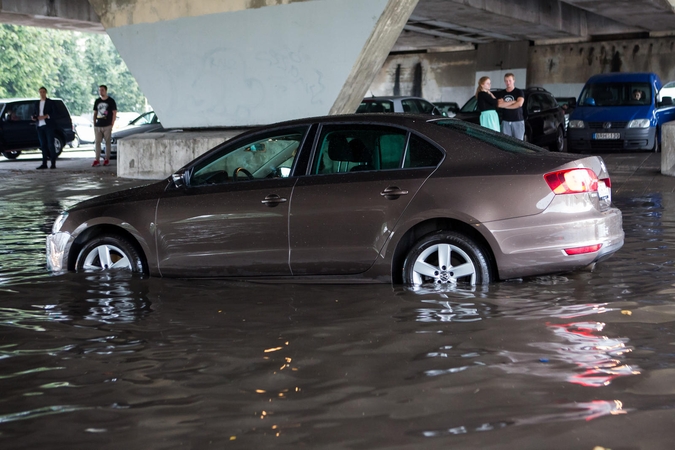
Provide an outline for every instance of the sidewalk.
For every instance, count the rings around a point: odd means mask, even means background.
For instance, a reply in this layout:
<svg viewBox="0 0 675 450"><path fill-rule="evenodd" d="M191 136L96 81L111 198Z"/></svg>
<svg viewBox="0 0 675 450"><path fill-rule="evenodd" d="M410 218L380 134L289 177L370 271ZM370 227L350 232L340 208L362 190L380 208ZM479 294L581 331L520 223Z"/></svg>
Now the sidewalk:
<svg viewBox="0 0 675 450"><path fill-rule="evenodd" d="M117 163L116 159L110 160L109 166L90 167L94 159L94 154L93 150L73 150L69 149L63 151L56 161L56 169L51 169L37 170L36 168L41 165L42 160L40 154L36 152L21 155L19 159L13 160L0 156L0 173L25 174L31 174L43 176L58 177L71 176L78 173L97 174L115 177L117 176ZM101 164L104 162L101 158Z"/></svg>

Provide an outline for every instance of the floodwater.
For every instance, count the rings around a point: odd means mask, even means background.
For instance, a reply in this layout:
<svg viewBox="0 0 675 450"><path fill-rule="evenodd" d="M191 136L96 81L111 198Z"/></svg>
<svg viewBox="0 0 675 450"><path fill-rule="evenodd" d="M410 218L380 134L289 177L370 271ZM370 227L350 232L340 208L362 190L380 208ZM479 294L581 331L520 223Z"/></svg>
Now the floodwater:
<svg viewBox="0 0 675 450"><path fill-rule="evenodd" d="M2 176L0 185L0 449L204 449L208 448L435 449L672 449L675 436L675 220L675 193L615 195L615 202L623 211L627 242L620 252L591 271L502 282L478 289L414 290L388 285L288 285L196 280L147 279L125 273L52 275L45 270L44 240L58 211L82 199L135 183L83 173L67 177L29 172Z"/></svg>

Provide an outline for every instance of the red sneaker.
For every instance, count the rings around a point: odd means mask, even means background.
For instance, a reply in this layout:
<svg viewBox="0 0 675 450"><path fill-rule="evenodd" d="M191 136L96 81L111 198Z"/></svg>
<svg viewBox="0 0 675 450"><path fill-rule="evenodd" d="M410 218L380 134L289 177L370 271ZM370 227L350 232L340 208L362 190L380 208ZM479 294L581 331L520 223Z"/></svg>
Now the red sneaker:
<svg viewBox="0 0 675 450"><path fill-rule="evenodd" d="M95 160L92 164L92 167L96 167L100 165L100 164L99 160Z"/></svg>
<svg viewBox="0 0 675 450"><path fill-rule="evenodd" d="M104 166L108 166L109 164L109 160L107 159L105 159L103 163Z"/></svg>

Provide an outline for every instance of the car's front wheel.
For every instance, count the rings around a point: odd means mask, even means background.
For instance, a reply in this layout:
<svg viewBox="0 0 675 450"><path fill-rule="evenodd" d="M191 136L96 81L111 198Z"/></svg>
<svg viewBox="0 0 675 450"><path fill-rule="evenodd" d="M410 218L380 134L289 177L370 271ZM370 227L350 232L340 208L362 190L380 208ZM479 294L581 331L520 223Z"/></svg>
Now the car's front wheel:
<svg viewBox="0 0 675 450"><path fill-rule="evenodd" d="M128 240L120 236L112 235L96 237L86 243L80 251L76 263L76 271L102 271L122 269L137 273L145 273L146 271L143 261L135 246L131 244Z"/></svg>
<svg viewBox="0 0 675 450"><path fill-rule="evenodd" d="M487 253L474 241L460 233L449 231L439 231L430 234L419 240L408 253L403 266L403 283L414 285L433 284L447 284L466 283L472 285L489 284L492 280L491 270Z"/></svg>
<svg viewBox="0 0 675 450"><path fill-rule="evenodd" d="M11 151L5 151L3 152L3 156L8 159L16 159L20 156L21 152L20 150L13 150Z"/></svg>

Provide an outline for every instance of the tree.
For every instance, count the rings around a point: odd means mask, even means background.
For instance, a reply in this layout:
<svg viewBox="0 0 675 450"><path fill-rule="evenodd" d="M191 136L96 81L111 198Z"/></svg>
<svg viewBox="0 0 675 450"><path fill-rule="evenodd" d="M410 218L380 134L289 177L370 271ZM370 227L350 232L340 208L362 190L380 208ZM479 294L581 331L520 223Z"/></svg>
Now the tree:
<svg viewBox="0 0 675 450"><path fill-rule="evenodd" d="M118 110L142 112L146 106L146 101L137 84L107 35L94 34L20 26L0 24L0 98L17 97L37 97L37 92L40 86L46 86L50 96L63 98L73 115L88 114L93 110L93 103L98 94L98 84L108 84L110 94L117 102Z"/></svg>

